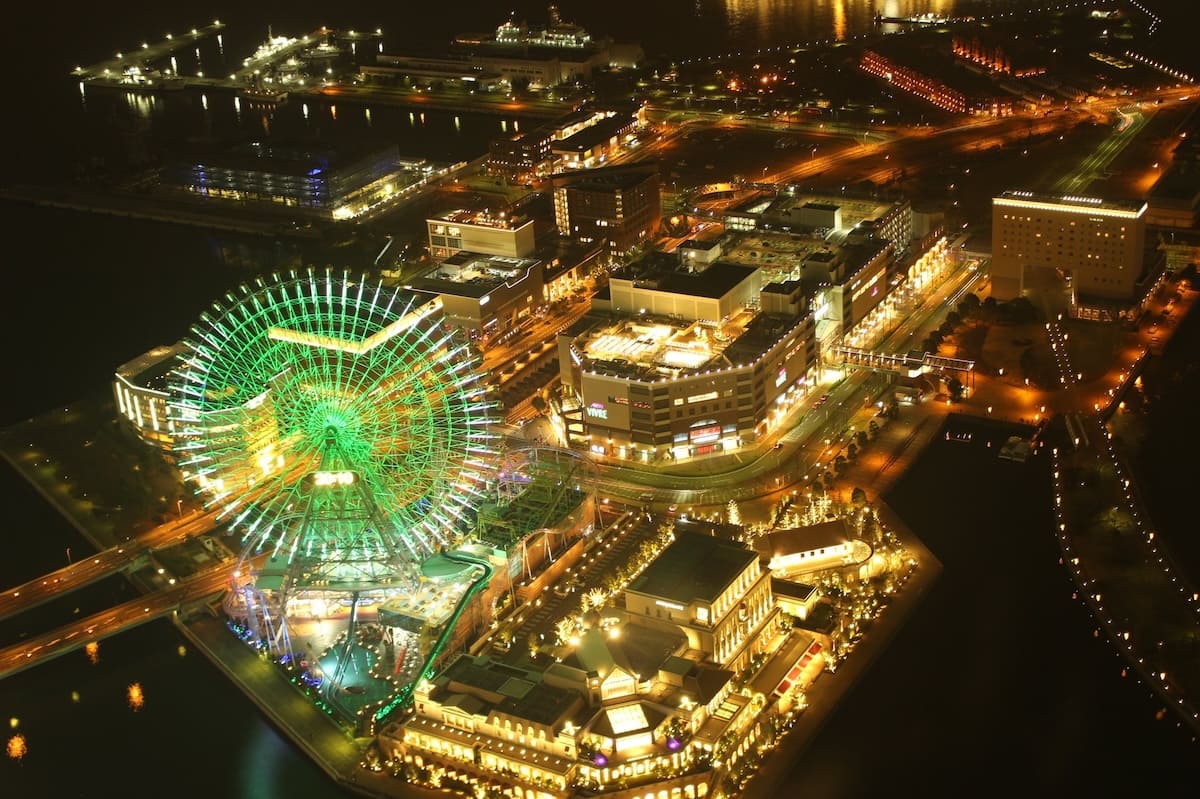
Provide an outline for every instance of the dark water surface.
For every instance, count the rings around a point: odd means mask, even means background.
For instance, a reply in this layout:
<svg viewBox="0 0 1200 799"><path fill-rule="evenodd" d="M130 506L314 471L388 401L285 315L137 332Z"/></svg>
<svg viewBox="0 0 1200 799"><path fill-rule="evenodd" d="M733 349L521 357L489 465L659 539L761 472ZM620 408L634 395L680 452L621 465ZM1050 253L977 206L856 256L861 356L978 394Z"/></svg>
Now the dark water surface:
<svg viewBox="0 0 1200 799"><path fill-rule="evenodd" d="M1196 785L1196 748L1168 722L1157 722L1149 692L1119 677L1120 663L1076 601L1049 534L1049 499L1042 461L1018 467L983 456L973 458L940 440L893 491L892 502L945 565L943 575L905 629L846 701L796 768L796 780L814 796L994 794L1002 791L1176 795ZM167 622L158 622L101 643L98 664L77 653L0 683L0 723L14 718L30 749L23 762L0 759L0 795L37 797L194 796L247 798L341 796L340 792L286 742ZM116 365L158 344L174 341L214 297L246 276L222 259L222 240L195 230L2 205L7 237L0 319L7 337L4 390L0 392L0 424L7 425L73 399L107 381ZM142 3L74 8L23 5L10 21L9 47L24 72L10 83L2 176L17 179L72 173L81 126L119 149L147 118L170 130L256 124L214 104L207 113L192 102L161 109L137 100L91 98L87 114L66 70L174 30L178 32L218 16L233 28L224 50L234 57L246 56L272 23L276 32L295 35L319 26L384 26L390 52L466 29L492 29L512 7L535 23L543 19L544 3L471 0L418 10L403 2L344 8L304 2L207 5L203 7ZM684 56L714 50L848 36L868 29L872 13L960 13L963 8L1003 8L1016 4L908 0L664 0L654 3L613 0L606 4L559 2L564 17L620 39L640 39L648 52ZM88 548L74 531L6 466L0 469L5 556L0 559L0 589L64 565L67 546L78 556ZM430 115L422 127L400 112L376 112L371 122L399 138L403 150L428 157L464 157L497 132L502 120ZM119 598L128 589L113 579L14 623L0 625L1 644L22 631ZM279 124L334 124L327 109L313 106L307 121L297 106ZM128 706L127 687L137 682L146 700L138 712ZM365 125L364 117L339 111L339 124ZM1159 526L1185 523L1182 508ZM1185 400L1194 407L1200 388L1191 383ZM269 261L272 255L251 248L248 257Z"/></svg>

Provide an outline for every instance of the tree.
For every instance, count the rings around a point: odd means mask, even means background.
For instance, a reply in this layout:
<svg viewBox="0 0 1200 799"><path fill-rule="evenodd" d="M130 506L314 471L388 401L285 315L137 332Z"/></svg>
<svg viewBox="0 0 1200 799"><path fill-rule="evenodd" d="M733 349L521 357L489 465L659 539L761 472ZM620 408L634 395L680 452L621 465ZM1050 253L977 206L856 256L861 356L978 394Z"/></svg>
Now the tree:
<svg viewBox="0 0 1200 799"><path fill-rule="evenodd" d="M957 311L951 311L947 314L946 323L951 325L952 329L957 327L963 323L963 315Z"/></svg>
<svg viewBox="0 0 1200 799"><path fill-rule="evenodd" d="M742 525L742 520L739 508L736 500L731 499L728 504L727 509L727 520L729 524L740 526Z"/></svg>
<svg viewBox="0 0 1200 799"><path fill-rule="evenodd" d="M859 431L855 433L854 439L861 449L865 447L869 441L869 437L867 431ZM870 423L874 425L874 422Z"/></svg>
<svg viewBox="0 0 1200 799"><path fill-rule="evenodd" d="M947 381L947 389L952 401L959 402L963 399L964 385L957 377L950 377Z"/></svg>
<svg viewBox="0 0 1200 799"><path fill-rule="evenodd" d="M868 424L868 432L870 437L873 438L877 436L879 432L879 425L875 420L870 420Z"/></svg>
<svg viewBox="0 0 1200 799"><path fill-rule="evenodd" d="M859 450L857 444L852 440L847 447L847 456L848 460L853 461L857 458Z"/></svg>
<svg viewBox="0 0 1200 799"><path fill-rule="evenodd" d="M865 490L860 487L853 487L851 494L851 500L854 505L861 508L867 504L867 496Z"/></svg>

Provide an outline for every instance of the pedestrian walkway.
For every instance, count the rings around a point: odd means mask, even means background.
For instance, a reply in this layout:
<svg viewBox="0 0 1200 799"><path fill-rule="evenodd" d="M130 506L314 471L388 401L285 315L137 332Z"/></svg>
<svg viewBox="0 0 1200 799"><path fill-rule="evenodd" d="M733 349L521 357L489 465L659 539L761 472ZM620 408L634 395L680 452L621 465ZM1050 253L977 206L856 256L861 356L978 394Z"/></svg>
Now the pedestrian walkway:
<svg viewBox="0 0 1200 799"><path fill-rule="evenodd" d="M943 403L930 401L913 406L903 406L899 418L888 420L855 460L848 463L844 473L835 481L836 490L848 495L855 488L863 488L870 502L878 501L940 430L943 421L954 408ZM865 424L858 429L865 429Z"/></svg>

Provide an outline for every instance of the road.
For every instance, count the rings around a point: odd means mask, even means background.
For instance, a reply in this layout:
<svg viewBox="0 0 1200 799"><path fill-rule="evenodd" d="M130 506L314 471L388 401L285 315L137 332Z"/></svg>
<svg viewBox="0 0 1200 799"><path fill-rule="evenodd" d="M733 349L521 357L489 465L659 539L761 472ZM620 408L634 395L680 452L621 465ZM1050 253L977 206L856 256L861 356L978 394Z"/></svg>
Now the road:
<svg viewBox="0 0 1200 799"><path fill-rule="evenodd" d="M189 537L211 531L215 526L213 514L194 512L188 516L160 525L137 539L120 546L110 548L79 560L65 567L5 591L0 596L0 621L28 610L128 568L143 560L154 550L172 546Z"/></svg>
<svg viewBox="0 0 1200 799"><path fill-rule="evenodd" d="M220 564L181 581L175 586L137 598L0 650L0 679L11 676L55 657L71 652L89 643L121 632L132 627L170 614L186 604L210 598L224 591L235 563Z"/></svg>

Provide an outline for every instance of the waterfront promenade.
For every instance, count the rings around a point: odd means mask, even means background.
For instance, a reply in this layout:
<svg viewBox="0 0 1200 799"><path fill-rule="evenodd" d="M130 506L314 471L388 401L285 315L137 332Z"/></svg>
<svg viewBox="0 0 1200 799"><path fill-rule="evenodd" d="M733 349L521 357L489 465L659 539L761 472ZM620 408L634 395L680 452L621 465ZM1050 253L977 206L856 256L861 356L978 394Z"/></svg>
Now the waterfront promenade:
<svg viewBox="0 0 1200 799"><path fill-rule="evenodd" d="M773 799L780 796L780 784L788 779L788 792L794 791L797 785L804 786L803 775L798 778L792 774L795 762L818 734L845 696L861 681L919 606L922 599L937 580L943 566L907 525L883 502L874 505L880 522L897 534L907 556L916 562L916 569L888 606L874 621L869 631L850 653L842 658L834 673L824 673L806 694L808 706L798 717L793 728L786 733L760 767L756 776L739 794L746 799ZM806 786L796 796L820 795Z"/></svg>

